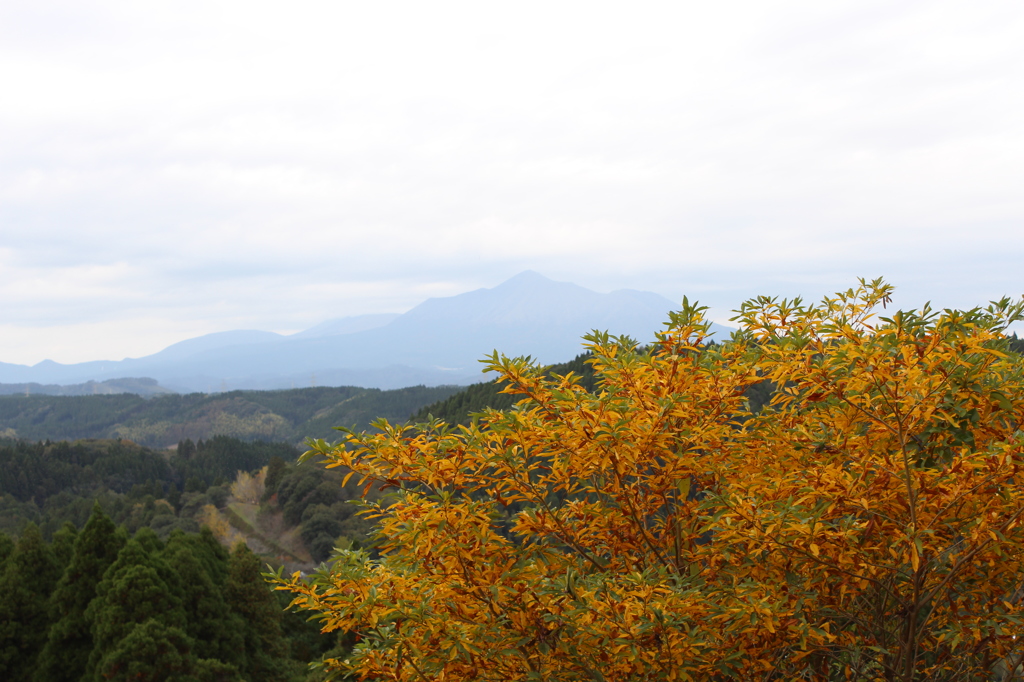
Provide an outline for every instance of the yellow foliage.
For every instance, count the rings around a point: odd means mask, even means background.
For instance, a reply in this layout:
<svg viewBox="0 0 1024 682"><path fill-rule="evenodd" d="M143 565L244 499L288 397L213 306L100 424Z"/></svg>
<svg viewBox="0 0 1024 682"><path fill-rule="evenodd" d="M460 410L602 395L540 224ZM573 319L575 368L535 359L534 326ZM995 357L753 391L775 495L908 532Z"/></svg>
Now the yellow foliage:
<svg viewBox="0 0 1024 682"><path fill-rule="evenodd" d="M230 485L230 491L233 498L241 502L252 504L259 504L265 491L265 483L268 467L265 466L254 475L243 471L237 471L236 480Z"/></svg>
<svg viewBox="0 0 1024 682"><path fill-rule="evenodd" d="M349 659L329 664L367 679L411 680L984 680L1017 666L1024 641L1024 523L1024 378L1020 357L1006 352L1002 332L1023 310L1008 299L974 311L912 311L877 317L892 289L877 279L814 304L759 297L738 310L742 330L727 342L709 345L703 309L685 301L651 349L599 333L588 338L600 387L587 393L572 376L549 378L526 360L494 356L489 363L524 400L506 414L492 411L471 427L378 425L379 433L348 434L338 447L315 441L309 454L355 471L368 484L397 490L389 506L375 505L380 558L349 550L313 579L278 577L278 588L293 591L297 607L322 613L325 630L354 630L362 638ZM768 381L775 389L769 405L755 411L747 399Z"/></svg>
<svg viewBox="0 0 1024 682"><path fill-rule="evenodd" d="M231 525L227 518L212 504L208 504L203 506L198 516L201 525L209 527L215 537L221 542L226 545L231 546L241 539L240 535Z"/></svg>

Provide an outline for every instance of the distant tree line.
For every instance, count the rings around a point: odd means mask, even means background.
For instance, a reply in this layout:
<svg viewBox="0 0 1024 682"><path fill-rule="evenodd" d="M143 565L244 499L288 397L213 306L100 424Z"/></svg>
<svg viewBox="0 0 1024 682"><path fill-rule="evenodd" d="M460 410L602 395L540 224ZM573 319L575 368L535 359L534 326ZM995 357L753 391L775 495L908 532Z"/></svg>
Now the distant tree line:
<svg viewBox="0 0 1024 682"><path fill-rule="evenodd" d="M125 439L150 447L164 448L186 439L207 439L219 435L248 440L281 441L299 444L309 437L332 439L335 435L334 426L344 426L363 429L380 416L400 422L423 406L445 398L462 389L455 386L429 387L418 386L386 391L356 387L323 387L273 391L234 391L216 394L166 395L148 398L130 394L75 396L36 395L0 395L0 437L28 440L75 440L84 438Z"/></svg>

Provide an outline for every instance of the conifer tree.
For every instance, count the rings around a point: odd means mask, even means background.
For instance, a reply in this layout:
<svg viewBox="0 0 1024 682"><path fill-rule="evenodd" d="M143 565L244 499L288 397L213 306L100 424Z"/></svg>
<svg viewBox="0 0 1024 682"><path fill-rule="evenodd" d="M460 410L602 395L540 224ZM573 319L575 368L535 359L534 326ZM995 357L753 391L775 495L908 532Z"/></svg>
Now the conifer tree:
<svg viewBox="0 0 1024 682"><path fill-rule="evenodd" d="M259 560L244 543L239 542L231 554L227 587L227 601L232 610L241 616L244 622L244 644L245 658L243 669L244 677L251 682L274 682L287 679L291 665L287 658L287 645L281 634L280 622L281 612L274 596L261 576Z"/></svg>
<svg viewBox="0 0 1024 682"><path fill-rule="evenodd" d="M13 553L15 546L15 542L6 534L0 531L0 574L2 574L3 568L5 566L7 558Z"/></svg>
<svg viewBox="0 0 1024 682"><path fill-rule="evenodd" d="M98 677L106 682L236 682L240 679L234 667L215 660L198 660L192 654L193 641L180 628L170 627L155 619L149 619L143 623L134 625L128 635L114 645L97 665Z"/></svg>
<svg viewBox="0 0 1024 682"><path fill-rule="evenodd" d="M36 665L36 661L47 640L47 632L50 624L48 602L50 595L59 577L59 567L50 548L43 539L37 526L30 523L25 528L6 564L0 583L0 678L12 682L30 681Z"/></svg>
<svg viewBox="0 0 1024 682"><path fill-rule="evenodd" d="M134 540L141 545L144 550L151 556L155 556L164 549L164 544L152 529L148 526L144 526L135 531Z"/></svg>
<svg viewBox="0 0 1024 682"><path fill-rule="evenodd" d="M76 538L72 557L50 599L51 618L55 621L39 661L39 668L35 676L36 682L78 682L84 674L93 645L91 625L86 615L87 608L94 597L105 572L116 559L125 541L124 532L118 530L97 502L89 519Z"/></svg>
<svg viewBox="0 0 1024 682"><path fill-rule="evenodd" d="M109 673L110 657L117 651L122 651L117 659L121 664L125 663L122 642L133 633L134 629L152 619L166 627L183 631L187 624L186 612L183 606L178 585L171 586L162 576L172 575L166 564L159 557L150 555L139 540L133 539L126 544L97 587L96 596L86 611L86 617L91 622L94 647L89 657L84 680L102 681ZM192 649L190 640L187 649Z"/></svg>
<svg viewBox="0 0 1024 682"><path fill-rule="evenodd" d="M229 553L216 538L209 527L204 526L198 534L191 533L187 534L181 533L172 534L172 539L178 535L189 543L193 550L196 557L203 566L218 589L223 590L227 584L229 568ZM169 540L168 545L172 544Z"/></svg>
<svg viewBox="0 0 1024 682"><path fill-rule="evenodd" d="M69 564L73 556L75 543L77 537L78 531L74 524L69 521L65 521L61 528L54 532L51 541L51 548L60 570L61 575Z"/></svg>
<svg viewBox="0 0 1024 682"><path fill-rule="evenodd" d="M164 552L164 558L169 567L181 580L183 601L187 622L186 632L195 642L194 652L197 657L205 659L214 659L231 664L241 664L244 656L243 622L240 616L231 612L224 598L223 587L216 585L206 566L217 561L199 536L177 533L170 538ZM222 562L226 570L227 560Z"/></svg>
<svg viewBox="0 0 1024 682"><path fill-rule="evenodd" d="M98 678L104 680L145 681L149 682L177 680L191 680L195 665L191 652L191 641L181 629L167 626L155 619L148 619L143 623L135 625L124 638L113 643L112 647L98 663Z"/></svg>

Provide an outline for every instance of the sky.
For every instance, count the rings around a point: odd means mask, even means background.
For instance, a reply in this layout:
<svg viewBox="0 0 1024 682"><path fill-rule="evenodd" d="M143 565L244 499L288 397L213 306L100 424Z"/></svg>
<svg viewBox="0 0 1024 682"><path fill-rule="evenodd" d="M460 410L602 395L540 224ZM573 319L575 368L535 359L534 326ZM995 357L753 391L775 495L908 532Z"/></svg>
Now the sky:
<svg viewBox="0 0 1024 682"><path fill-rule="evenodd" d="M816 298L880 275L897 287L897 305L971 307L1024 289L1024 4L1002 0L631 2L309 2L35 0L0 4L0 361L25 364L139 357L200 334L236 329L294 332L343 315L405 311L426 298L493 286L526 269L601 291L630 288L704 301L721 321L745 299L763 294Z"/></svg>

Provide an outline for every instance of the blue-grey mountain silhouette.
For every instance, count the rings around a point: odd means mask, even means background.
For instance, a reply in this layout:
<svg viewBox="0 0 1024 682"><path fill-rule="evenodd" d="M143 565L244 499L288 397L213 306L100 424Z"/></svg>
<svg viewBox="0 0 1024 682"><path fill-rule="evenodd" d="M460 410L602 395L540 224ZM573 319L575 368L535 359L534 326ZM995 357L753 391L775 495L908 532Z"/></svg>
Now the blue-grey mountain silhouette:
<svg viewBox="0 0 1024 682"><path fill-rule="evenodd" d="M383 388L417 385L466 384L482 380L480 360L495 350L510 356L528 355L544 363L564 362L582 352L581 337L594 329L629 335L641 341L652 341L676 303L651 292L624 290L603 294L569 283L554 281L528 270L491 289L480 289L452 297L428 299L402 315L369 315L331 320L291 336L251 330L222 332L183 341L147 357L117 361L99 361L68 365L45 361L32 367L0 363L0 383L70 384L130 377L151 377L167 388L184 392L247 388L268 389L323 385L350 385ZM716 325L719 334L725 336L729 331Z"/></svg>

